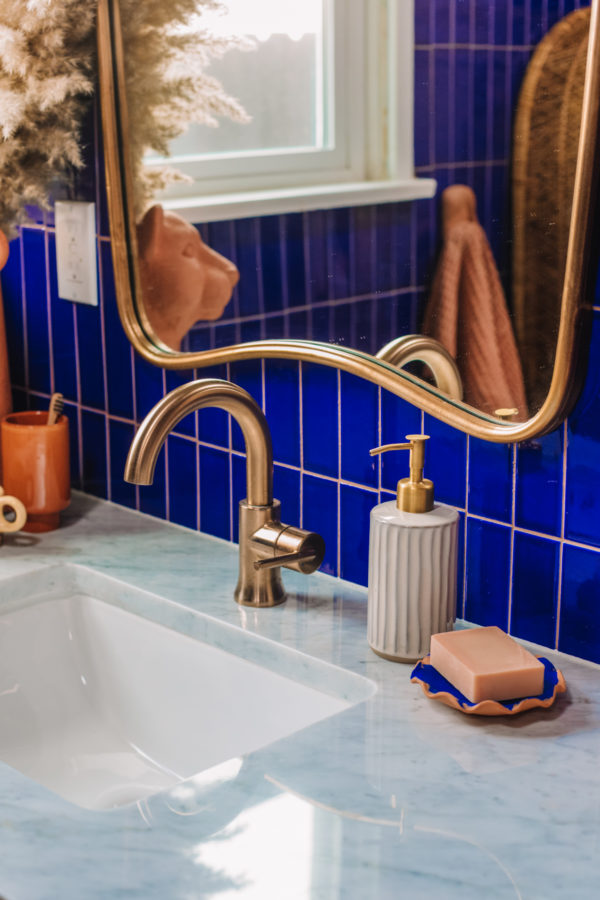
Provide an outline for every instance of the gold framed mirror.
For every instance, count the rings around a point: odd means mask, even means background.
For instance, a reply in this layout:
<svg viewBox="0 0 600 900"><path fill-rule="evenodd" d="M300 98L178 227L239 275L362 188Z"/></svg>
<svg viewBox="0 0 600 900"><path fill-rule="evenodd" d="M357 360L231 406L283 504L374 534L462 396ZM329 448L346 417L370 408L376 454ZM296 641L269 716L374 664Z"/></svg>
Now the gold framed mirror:
<svg viewBox="0 0 600 900"><path fill-rule="evenodd" d="M158 338L143 307L130 148L122 35L118 0L98 0L98 45L101 101L110 230L118 307L123 329L137 352L147 361L165 368L185 370L254 358L274 358L303 360L337 368L372 382L401 397L435 417L468 434L495 442L520 441L548 432L564 419L577 398L585 372L588 333L587 318L591 305L587 296L594 276L592 251L595 228L597 173L600 158L599 127L600 87L600 25L597 0L592 5L587 58L571 212L566 243L566 256L552 372L543 402L526 421L511 422L455 399L418 377L362 350L315 340L265 339L232 344L195 352L174 350Z"/></svg>

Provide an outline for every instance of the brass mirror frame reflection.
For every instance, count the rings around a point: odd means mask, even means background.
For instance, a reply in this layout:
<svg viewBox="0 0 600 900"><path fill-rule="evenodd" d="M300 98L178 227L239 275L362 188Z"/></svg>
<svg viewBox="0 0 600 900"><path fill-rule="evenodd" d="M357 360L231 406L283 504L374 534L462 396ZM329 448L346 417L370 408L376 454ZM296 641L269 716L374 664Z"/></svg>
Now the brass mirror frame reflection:
<svg viewBox="0 0 600 900"><path fill-rule="evenodd" d="M137 352L148 362L167 369L192 369L255 358L295 359L334 367L373 382L455 428L481 439L502 443L521 441L549 432L564 420L578 397L586 372L591 306L587 291L593 287L592 254L598 222L596 210L600 145L599 123L600 105L600 0L593 0L578 157L555 362L548 396L539 411L525 423L504 422L448 397L413 376L359 351L315 341L265 340L194 353L176 352L162 344L153 334L140 302L135 223L132 207L133 190L128 155L128 124L118 0L99 0L97 29L100 96L110 232L118 310L125 333Z"/></svg>

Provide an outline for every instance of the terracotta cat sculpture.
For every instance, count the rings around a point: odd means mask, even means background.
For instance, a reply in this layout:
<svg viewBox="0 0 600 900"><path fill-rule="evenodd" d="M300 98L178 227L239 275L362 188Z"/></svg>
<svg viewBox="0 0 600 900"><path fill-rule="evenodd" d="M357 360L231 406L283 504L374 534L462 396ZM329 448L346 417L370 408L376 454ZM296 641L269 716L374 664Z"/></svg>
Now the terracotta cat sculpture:
<svg viewBox="0 0 600 900"><path fill-rule="evenodd" d="M221 317L239 279L239 272L234 264L205 244L197 230L175 213L165 210L159 205L155 205L144 214L137 227L139 268L145 313L157 337L172 350L179 350L183 339L193 325L199 321L213 321Z"/></svg>

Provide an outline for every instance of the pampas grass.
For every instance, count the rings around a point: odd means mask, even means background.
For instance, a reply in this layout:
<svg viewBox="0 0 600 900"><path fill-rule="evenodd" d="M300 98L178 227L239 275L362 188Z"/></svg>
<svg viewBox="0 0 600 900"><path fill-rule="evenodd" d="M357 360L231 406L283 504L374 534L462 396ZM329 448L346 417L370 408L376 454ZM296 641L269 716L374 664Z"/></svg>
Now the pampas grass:
<svg viewBox="0 0 600 900"><path fill-rule="evenodd" d="M82 124L94 90L96 74L95 31L96 0L2 0L0 7L0 227L11 235L26 218L26 205L49 209L49 187L57 179L71 184L74 172L84 165L81 143ZM168 156L168 143L194 121L214 126L219 115L244 121L245 115L238 103L228 96L218 81L204 73L209 61L241 41L220 39L203 30L191 37L179 27L204 10L221 8L219 0L121 0L127 95L132 136L132 162L138 212L143 212L156 191L181 175L168 169L143 169L142 158L147 149Z"/></svg>

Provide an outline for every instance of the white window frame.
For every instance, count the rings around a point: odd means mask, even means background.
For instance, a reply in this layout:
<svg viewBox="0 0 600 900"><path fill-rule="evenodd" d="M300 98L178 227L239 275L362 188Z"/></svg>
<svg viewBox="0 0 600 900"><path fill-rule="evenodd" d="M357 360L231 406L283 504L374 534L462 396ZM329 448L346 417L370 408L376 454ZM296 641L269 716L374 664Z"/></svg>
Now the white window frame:
<svg viewBox="0 0 600 900"><path fill-rule="evenodd" d="M158 197L165 207L194 223L262 215L418 199L435 195L436 183L433 179L414 177L413 145L414 47L414 0L334 0L334 56L336 107L335 150L272 151L225 155L200 161L204 176L192 185L174 185ZM186 169L178 160L175 167Z"/></svg>

